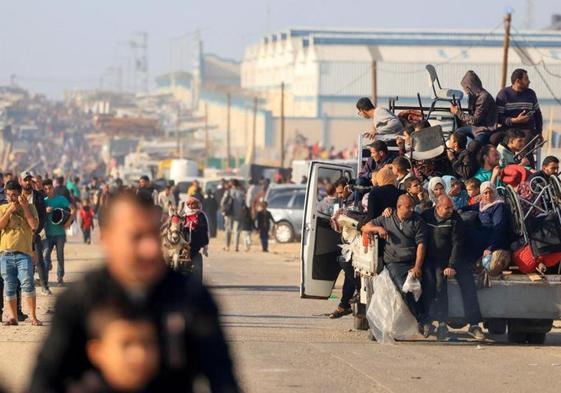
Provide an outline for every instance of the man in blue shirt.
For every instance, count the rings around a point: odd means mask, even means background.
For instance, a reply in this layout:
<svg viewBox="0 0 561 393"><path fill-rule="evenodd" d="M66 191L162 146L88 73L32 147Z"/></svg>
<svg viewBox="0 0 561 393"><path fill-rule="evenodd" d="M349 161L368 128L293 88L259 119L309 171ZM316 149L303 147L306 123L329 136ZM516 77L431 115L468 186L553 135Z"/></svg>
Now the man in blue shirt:
<svg viewBox="0 0 561 393"><path fill-rule="evenodd" d="M43 189L46 195L45 202L47 215L47 219L45 225L46 239L44 260L49 272L52 268L51 253L56 246L57 264L57 282L59 286L63 286L64 268L64 247L66 240L66 231L72 223L74 211L69 200L65 196L55 194L53 183L51 179L45 179L43 182ZM60 209L66 212L63 216L69 218L66 220L60 218Z"/></svg>

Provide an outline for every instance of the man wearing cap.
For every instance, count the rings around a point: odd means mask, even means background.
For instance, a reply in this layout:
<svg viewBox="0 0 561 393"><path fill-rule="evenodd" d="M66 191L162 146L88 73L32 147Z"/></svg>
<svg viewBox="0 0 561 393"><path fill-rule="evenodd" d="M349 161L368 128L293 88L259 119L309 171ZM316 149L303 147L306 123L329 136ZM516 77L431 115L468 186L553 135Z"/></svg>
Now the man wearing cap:
<svg viewBox="0 0 561 393"><path fill-rule="evenodd" d="M37 326L43 325L36 317L36 304L35 289L33 280L32 247L34 231L38 224L37 214L34 208L21 193L22 189L17 181L12 180L6 183L5 192L8 203L0 206L0 269L4 284L4 293L7 300L9 319L3 323L7 326L18 325L17 304L17 292L18 280L21 284L21 289L27 300L32 325Z"/></svg>
<svg viewBox="0 0 561 393"><path fill-rule="evenodd" d="M65 196L55 194L55 190L51 179L45 179L43 182L43 189L46 195L45 202L47 217L45 224L46 239L45 246L45 253L44 258L47 269L46 276L48 282L48 273L52 268L51 253L56 246L57 264L57 285L63 286L64 268L64 247L66 240L66 234L65 230L69 228L73 221L74 211L69 200ZM53 222L55 217L60 213L59 209L69 212L67 221L57 222Z"/></svg>
<svg viewBox="0 0 561 393"><path fill-rule="evenodd" d="M45 195L41 192L35 190L33 186L34 184L34 174L30 171L25 171L20 174L19 182L22 188L22 195L27 198L29 204L35 207L38 217L38 225L34 232L33 244L34 250L37 260L36 269L39 275L43 294L46 295L51 294L48 284L47 275L47 270L44 262L43 253L43 242L40 234L44 229L47 216L46 212Z"/></svg>

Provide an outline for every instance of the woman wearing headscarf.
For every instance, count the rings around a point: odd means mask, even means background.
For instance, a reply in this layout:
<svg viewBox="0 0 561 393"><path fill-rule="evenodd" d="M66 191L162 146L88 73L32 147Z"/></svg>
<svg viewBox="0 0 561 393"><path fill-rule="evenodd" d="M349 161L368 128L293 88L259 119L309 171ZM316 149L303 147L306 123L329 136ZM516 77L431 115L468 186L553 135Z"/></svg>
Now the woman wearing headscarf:
<svg viewBox="0 0 561 393"><path fill-rule="evenodd" d="M469 197L466 190L462 189L461 182L454 177L446 175L442 177L444 185L444 191L450 198L453 202L455 210L459 210L465 208L468 204Z"/></svg>
<svg viewBox="0 0 561 393"><path fill-rule="evenodd" d="M479 203L468 207L467 210L478 210L478 216L480 224L478 228L473 228L466 238L472 245L467 249L472 250L474 258L484 257L490 255L497 250L510 250L508 231L509 231L509 221L507 213L507 208L504 202L499 196L495 187L490 181L482 182L480 187L481 199Z"/></svg>
<svg viewBox="0 0 561 393"><path fill-rule="evenodd" d="M386 208L391 208L395 210L398 197L406 192L398 189L396 185L397 177L393 174L392 169L388 166L386 166L377 171L373 177L372 183L376 185L370 192L368 195L367 212L366 216L360 222L358 227L359 231L363 225L380 216Z"/></svg>
<svg viewBox="0 0 561 393"><path fill-rule="evenodd" d="M428 189L429 197L432 203L435 204L440 196L444 195L445 191L444 182L442 177L435 176L435 177L430 178L428 185Z"/></svg>
<svg viewBox="0 0 561 393"><path fill-rule="evenodd" d="M203 266L203 258L201 254L201 248L204 255L208 257L207 248L209 241L209 233L208 220L205 214L202 210L201 202L196 198L189 196L185 203L183 210L184 223L183 228L183 234L190 244L190 254L193 265L193 276L202 282Z"/></svg>

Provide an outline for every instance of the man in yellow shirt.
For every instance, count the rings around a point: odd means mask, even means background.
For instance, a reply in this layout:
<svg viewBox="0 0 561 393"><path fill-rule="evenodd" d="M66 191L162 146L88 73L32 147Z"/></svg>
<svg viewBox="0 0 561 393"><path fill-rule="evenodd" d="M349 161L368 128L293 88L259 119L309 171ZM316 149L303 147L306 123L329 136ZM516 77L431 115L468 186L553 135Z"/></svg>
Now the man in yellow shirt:
<svg viewBox="0 0 561 393"><path fill-rule="evenodd" d="M9 319L3 323L7 326L18 325L16 297L17 283L19 279L22 290L22 294L26 297L32 325L37 326L43 325L36 317L36 304L32 257L33 251L33 232L38 224L37 212L33 206L29 204L27 198L21 195L22 189L20 184L16 180L7 182L4 190L8 203L0 207L0 269L4 284L4 294L8 303Z"/></svg>

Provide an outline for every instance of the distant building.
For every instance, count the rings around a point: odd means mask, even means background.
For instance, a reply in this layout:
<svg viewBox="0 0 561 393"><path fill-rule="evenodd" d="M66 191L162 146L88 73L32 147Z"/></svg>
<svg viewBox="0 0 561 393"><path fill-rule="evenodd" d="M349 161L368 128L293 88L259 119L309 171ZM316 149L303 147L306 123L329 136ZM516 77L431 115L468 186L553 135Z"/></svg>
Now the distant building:
<svg viewBox="0 0 561 393"><path fill-rule="evenodd" d="M278 147L281 83L285 85L286 136L291 139L298 130L313 142L319 141L325 146L348 147L369 124L357 118L355 104L358 97L372 95L373 63L376 70L378 104L384 106L390 97L399 97L399 102L415 103L417 93L427 100L431 95L425 64L435 64L442 85L459 89L461 79L467 70L474 70L481 78L485 87L493 94L497 93L500 86L503 38L503 32L500 26L492 32L479 30L389 30L301 29L296 28L265 36L258 43L247 47L241 67L241 88L256 92L265 99L265 108L272 112L269 141ZM555 102L551 92L561 95L561 78L553 76L561 74L561 31L517 31L513 29L509 54L509 73L517 67L526 68L544 109L544 117L549 117L548 108ZM545 77L547 84L541 80L538 71ZM561 114L554 114L554 118L561 118Z"/></svg>

